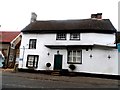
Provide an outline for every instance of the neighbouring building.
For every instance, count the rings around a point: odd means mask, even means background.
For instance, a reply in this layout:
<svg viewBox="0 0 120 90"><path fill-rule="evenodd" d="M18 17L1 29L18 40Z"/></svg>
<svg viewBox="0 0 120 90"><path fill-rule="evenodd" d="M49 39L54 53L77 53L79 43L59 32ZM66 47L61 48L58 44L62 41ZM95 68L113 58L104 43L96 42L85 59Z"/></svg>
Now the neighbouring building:
<svg viewBox="0 0 120 90"><path fill-rule="evenodd" d="M117 44L120 43L120 31L117 31Z"/></svg>
<svg viewBox="0 0 120 90"><path fill-rule="evenodd" d="M118 50L120 53L120 31L118 31L117 34L117 40Z"/></svg>
<svg viewBox="0 0 120 90"><path fill-rule="evenodd" d="M4 56L5 60L4 62L5 66L5 68L13 68L16 61L17 60L19 60L19 49L21 41L21 36L20 32L12 31L0 31L0 50Z"/></svg>
<svg viewBox="0 0 120 90"><path fill-rule="evenodd" d="M35 19L37 15L32 14L31 23L24 28L21 32L22 36L22 39L20 49L20 57L18 69L23 69L44 70L62 70L66 69L69 71L87 73L97 74L118 75L118 52L116 42L116 30L109 19L102 19L102 13L98 13L96 14L92 14L90 19L70 20L59 20L39 21ZM68 67L71 65L75 66L75 70L72 70ZM34 18L32 17L35 16Z"/></svg>
<svg viewBox="0 0 120 90"><path fill-rule="evenodd" d="M117 34L117 41L118 53L118 61L119 59L118 63L119 61L118 66L119 64L118 68L120 68L120 31L118 31Z"/></svg>

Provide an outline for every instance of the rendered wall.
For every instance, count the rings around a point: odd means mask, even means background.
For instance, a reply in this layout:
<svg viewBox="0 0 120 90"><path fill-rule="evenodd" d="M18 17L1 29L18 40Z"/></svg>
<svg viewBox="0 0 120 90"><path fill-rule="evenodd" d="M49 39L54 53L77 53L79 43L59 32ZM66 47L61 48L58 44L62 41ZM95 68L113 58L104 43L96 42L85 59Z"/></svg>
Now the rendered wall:
<svg viewBox="0 0 120 90"><path fill-rule="evenodd" d="M22 36L22 40L20 50L20 55L19 68L27 69L26 64L27 59L27 55L39 55L39 57L38 68L35 70L48 70L47 66L46 68L46 64L47 62L51 63L51 67L48 69L53 70L54 64L54 55L58 53L56 52L59 50L59 52L62 56L63 55L62 69L69 69L69 64L67 64L67 49L56 49L47 48L45 45L90 45L94 43L105 44L113 43L115 40L115 35L113 34L105 34L87 33L82 33L81 36L81 40L79 41L73 41L69 40L70 34L67 34L67 40L56 40L56 34L23 34ZM103 74L118 75L118 53L117 49L113 49L100 47L95 47L91 50L86 51L86 49L82 49L82 64L75 64L76 68L77 69L73 72L83 72L92 73ZM29 39L37 39L37 44L36 49L28 49L29 43ZM91 53L93 57L91 58L90 59L90 55ZM111 57L109 60L108 55L112 56ZM26 48L24 49L23 50L23 45ZM49 52L49 56L48 54ZM23 58L23 62L22 60Z"/></svg>

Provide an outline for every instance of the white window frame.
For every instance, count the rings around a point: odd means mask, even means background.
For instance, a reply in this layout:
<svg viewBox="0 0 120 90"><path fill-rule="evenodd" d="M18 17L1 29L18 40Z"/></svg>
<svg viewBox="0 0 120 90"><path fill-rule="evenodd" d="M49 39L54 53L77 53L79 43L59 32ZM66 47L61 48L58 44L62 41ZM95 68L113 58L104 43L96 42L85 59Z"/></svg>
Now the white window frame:
<svg viewBox="0 0 120 90"><path fill-rule="evenodd" d="M68 63L78 64L82 64L82 50L68 50ZM78 53L79 51L79 55Z"/></svg>

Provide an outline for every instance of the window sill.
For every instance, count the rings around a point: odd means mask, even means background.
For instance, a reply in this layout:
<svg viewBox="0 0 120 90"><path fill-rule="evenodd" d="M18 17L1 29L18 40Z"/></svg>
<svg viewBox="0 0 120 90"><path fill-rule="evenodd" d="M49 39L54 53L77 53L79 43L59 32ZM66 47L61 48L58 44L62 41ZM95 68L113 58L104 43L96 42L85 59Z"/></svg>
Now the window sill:
<svg viewBox="0 0 120 90"><path fill-rule="evenodd" d="M33 70L31 69L36 69L38 67L28 67L27 65L27 68Z"/></svg>
<svg viewBox="0 0 120 90"><path fill-rule="evenodd" d="M80 41L80 39L69 39L75 41Z"/></svg>
<svg viewBox="0 0 120 90"><path fill-rule="evenodd" d="M55 39L58 40L67 40L65 39Z"/></svg>
<svg viewBox="0 0 120 90"><path fill-rule="evenodd" d="M33 50L37 48L27 48Z"/></svg>
<svg viewBox="0 0 120 90"><path fill-rule="evenodd" d="M83 63L73 62L66 62L69 64L81 64Z"/></svg>

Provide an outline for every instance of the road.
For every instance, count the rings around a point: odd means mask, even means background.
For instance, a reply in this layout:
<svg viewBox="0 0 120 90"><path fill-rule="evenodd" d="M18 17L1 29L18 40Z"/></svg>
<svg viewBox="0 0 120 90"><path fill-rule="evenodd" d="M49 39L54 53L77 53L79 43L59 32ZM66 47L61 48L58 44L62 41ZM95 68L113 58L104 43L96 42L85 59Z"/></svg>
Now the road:
<svg viewBox="0 0 120 90"><path fill-rule="evenodd" d="M3 88L74 88L85 87L88 85L81 84L81 85L77 83L67 82L59 81L45 80L37 80L28 78L18 77L3 76Z"/></svg>
<svg viewBox="0 0 120 90"><path fill-rule="evenodd" d="M20 88L118 88L118 80L106 79L86 77L79 77L81 76L77 77L61 76L55 76L40 74L22 73L24 72L15 73L7 72L3 72L2 75L2 88L17 88L15 89Z"/></svg>

